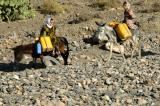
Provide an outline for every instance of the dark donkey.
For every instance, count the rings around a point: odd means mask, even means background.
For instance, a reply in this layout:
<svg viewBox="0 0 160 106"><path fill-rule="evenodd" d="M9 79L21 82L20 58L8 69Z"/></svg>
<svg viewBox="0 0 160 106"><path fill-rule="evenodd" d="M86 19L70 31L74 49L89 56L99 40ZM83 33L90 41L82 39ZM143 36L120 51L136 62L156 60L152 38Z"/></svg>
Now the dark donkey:
<svg viewBox="0 0 160 106"><path fill-rule="evenodd" d="M64 61L64 65L67 65L68 63L67 59L68 61L69 51L68 42L66 38L64 37L57 37L56 40L57 38L55 45L54 43L55 47L54 50L50 52L42 52L42 54L38 55L34 53L34 43L32 43L30 44L17 46L11 50L14 50L14 62L16 62L16 63L21 61L23 57L24 54L28 54L32 56L34 63L36 63L37 58L40 58L43 65L45 65L43 60L43 56L49 55L53 57L59 57L57 56L61 55Z"/></svg>

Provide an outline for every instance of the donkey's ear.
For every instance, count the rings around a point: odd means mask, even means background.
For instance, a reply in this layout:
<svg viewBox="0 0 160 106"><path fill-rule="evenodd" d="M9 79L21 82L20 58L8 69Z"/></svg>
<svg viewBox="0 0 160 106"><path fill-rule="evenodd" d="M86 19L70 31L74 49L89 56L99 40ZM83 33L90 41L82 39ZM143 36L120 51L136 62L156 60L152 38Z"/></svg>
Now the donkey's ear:
<svg viewBox="0 0 160 106"><path fill-rule="evenodd" d="M15 49L15 48L14 46L13 48L10 49L14 51Z"/></svg>
<svg viewBox="0 0 160 106"><path fill-rule="evenodd" d="M96 25L99 26L105 26L107 24L103 22L98 23L100 22L95 21Z"/></svg>
<svg viewBox="0 0 160 106"><path fill-rule="evenodd" d="M11 50L14 50L14 48L11 48Z"/></svg>
<svg viewBox="0 0 160 106"><path fill-rule="evenodd" d="M107 24L105 23L101 23L101 26L105 26Z"/></svg>
<svg viewBox="0 0 160 106"><path fill-rule="evenodd" d="M100 25L96 20L95 22L98 27Z"/></svg>

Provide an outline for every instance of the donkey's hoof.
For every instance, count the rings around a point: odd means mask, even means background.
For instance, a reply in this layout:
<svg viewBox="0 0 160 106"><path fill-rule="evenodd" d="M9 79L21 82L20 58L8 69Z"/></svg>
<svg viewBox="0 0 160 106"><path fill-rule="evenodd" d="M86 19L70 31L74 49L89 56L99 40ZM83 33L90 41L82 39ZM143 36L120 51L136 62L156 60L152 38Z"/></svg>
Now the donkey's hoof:
<svg viewBox="0 0 160 106"><path fill-rule="evenodd" d="M36 69L38 67L36 65L32 65L32 68Z"/></svg>
<svg viewBox="0 0 160 106"><path fill-rule="evenodd" d="M68 63L64 63L64 65L68 65Z"/></svg>
<svg viewBox="0 0 160 106"><path fill-rule="evenodd" d="M48 66L44 65L43 64L42 68L46 68Z"/></svg>

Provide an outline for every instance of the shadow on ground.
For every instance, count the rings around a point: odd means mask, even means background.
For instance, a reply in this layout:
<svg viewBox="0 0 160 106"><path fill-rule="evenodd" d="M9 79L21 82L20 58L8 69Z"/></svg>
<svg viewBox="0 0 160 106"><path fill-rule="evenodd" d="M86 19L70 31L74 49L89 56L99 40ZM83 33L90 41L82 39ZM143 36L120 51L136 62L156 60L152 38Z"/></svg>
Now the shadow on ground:
<svg viewBox="0 0 160 106"><path fill-rule="evenodd" d="M0 63L0 71L3 72L17 72L15 71L19 72L17 71L23 71L27 69L32 69L32 68L36 69L47 68L40 63L38 63L34 66L36 67L33 67L33 62L28 63L30 64L17 63L19 64L13 63ZM159 53L155 53L151 51L142 51L142 57L145 56L156 55L160 55ZM136 57L135 55L134 57Z"/></svg>
<svg viewBox="0 0 160 106"><path fill-rule="evenodd" d="M142 49L141 55L142 59L145 55L146 56L159 55L160 55L160 54L150 51L143 51ZM138 57L138 52L137 54L132 57L134 58ZM131 57L131 55L127 55L124 57L129 58Z"/></svg>
<svg viewBox="0 0 160 106"><path fill-rule="evenodd" d="M90 38L83 38L83 42L85 42L87 44L91 44L91 46L96 45L100 44L99 43L99 41L93 37L88 37Z"/></svg>
<svg viewBox="0 0 160 106"><path fill-rule="evenodd" d="M142 51L142 54L140 55L144 56L155 55L160 55L159 53L155 53L151 51Z"/></svg>
<svg viewBox="0 0 160 106"><path fill-rule="evenodd" d="M45 68L42 64L38 63L34 66L36 67L33 67L33 63L31 61L29 64L17 63L19 64L11 63L0 63L0 71L5 72L10 72L23 71L26 69L33 69L31 68L38 69Z"/></svg>

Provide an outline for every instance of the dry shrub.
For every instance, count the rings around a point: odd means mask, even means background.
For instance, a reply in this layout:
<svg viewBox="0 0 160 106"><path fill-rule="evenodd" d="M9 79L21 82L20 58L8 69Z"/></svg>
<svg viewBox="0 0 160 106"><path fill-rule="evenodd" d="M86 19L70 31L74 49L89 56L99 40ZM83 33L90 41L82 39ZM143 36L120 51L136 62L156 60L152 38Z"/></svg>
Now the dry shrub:
<svg viewBox="0 0 160 106"><path fill-rule="evenodd" d="M48 13L62 13L66 11L67 9L68 11L68 7L65 5L63 5L59 3L55 0L43 0L44 3L42 7L43 11L43 12Z"/></svg>
<svg viewBox="0 0 160 106"><path fill-rule="evenodd" d="M145 1L141 2L140 6L139 4L140 7L138 11L139 13L143 13L143 17L144 15L143 19L140 20L141 26L141 28L144 32L149 33L160 33L160 19L159 21L160 15L160 0L143 0Z"/></svg>
<svg viewBox="0 0 160 106"><path fill-rule="evenodd" d="M116 8L120 6L121 5L120 0L94 0L93 4L91 6L96 8L100 8L98 9L102 10L110 8Z"/></svg>
<svg viewBox="0 0 160 106"><path fill-rule="evenodd" d="M143 19L140 20L140 26L141 24L140 30L141 28L144 32L149 33L160 33L160 19L159 21L160 17L160 12L155 12L157 13L144 13L144 15Z"/></svg>
<svg viewBox="0 0 160 106"><path fill-rule="evenodd" d="M156 3L155 3L153 4L152 5L150 11L151 12L160 12L160 4Z"/></svg>
<svg viewBox="0 0 160 106"><path fill-rule="evenodd" d="M141 25L141 29L147 33L160 33L160 21L158 19L153 21L147 22L146 21Z"/></svg>
<svg viewBox="0 0 160 106"><path fill-rule="evenodd" d="M146 13L159 12L160 12L160 1L158 0L144 0L144 5L143 3L144 9L139 12Z"/></svg>

